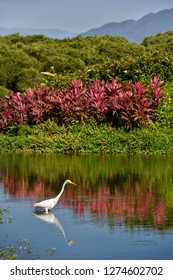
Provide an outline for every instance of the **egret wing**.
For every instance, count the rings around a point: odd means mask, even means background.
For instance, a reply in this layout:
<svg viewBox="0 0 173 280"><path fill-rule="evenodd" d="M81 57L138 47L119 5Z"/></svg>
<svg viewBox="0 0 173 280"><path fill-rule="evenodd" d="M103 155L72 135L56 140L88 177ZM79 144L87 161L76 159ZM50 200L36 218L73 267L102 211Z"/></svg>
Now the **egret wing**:
<svg viewBox="0 0 173 280"><path fill-rule="evenodd" d="M54 205L54 203L53 199L46 199L48 200L44 200L40 202L34 204L34 208L35 207L45 208L52 209Z"/></svg>

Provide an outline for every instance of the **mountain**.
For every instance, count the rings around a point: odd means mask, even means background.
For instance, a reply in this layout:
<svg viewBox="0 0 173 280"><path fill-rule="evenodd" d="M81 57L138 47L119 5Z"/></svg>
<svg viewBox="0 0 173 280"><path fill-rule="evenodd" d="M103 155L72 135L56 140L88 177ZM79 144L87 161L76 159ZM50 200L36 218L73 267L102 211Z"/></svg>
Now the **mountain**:
<svg viewBox="0 0 173 280"><path fill-rule="evenodd" d="M171 30L173 30L173 8L169 9L163 10L155 14L153 13L148 14L140 19L136 21L134 20L128 20L118 23L116 22L108 23L100 27L92 29L86 32L81 34L82 37L93 36L98 35L102 36L103 35L109 34L113 36L121 36L126 38L130 41L138 43L142 42L145 37L153 35Z"/></svg>
<svg viewBox="0 0 173 280"><path fill-rule="evenodd" d="M78 34L74 32L71 32L53 28L47 29L42 29L24 28L18 28L16 27L12 28L0 27L0 36L3 36L15 33L19 33L24 36L30 35L41 34L42 34L48 37L53 38L60 39L67 38L71 38L76 36Z"/></svg>
<svg viewBox="0 0 173 280"><path fill-rule="evenodd" d="M150 13L146 15L140 19L136 21L132 19L120 22L113 22L105 24L101 27L95 28L81 34L79 34L83 37L99 35L101 36L104 35L109 34L113 36L120 36L124 37L130 41L138 43L142 42L145 37L168 31L173 29L173 8L171 9L166 9L154 14L155 13ZM78 35L78 33L66 31L59 29L43 29L21 28L16 28L18 27L12 28L0 27L0 36L2 36L15 33L19 33L24 36L28 35L41 34L51 38L61 39L66 38L70 38L74 37Z"/></svg>

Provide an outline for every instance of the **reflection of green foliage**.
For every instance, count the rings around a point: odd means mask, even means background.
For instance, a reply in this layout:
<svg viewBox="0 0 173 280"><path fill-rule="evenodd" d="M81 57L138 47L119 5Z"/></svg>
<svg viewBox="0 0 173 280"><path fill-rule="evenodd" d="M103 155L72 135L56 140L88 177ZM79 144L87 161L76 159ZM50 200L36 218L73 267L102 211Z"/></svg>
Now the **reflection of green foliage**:
<svg viewBox="0 0 173 280"><path fill-rule="evenodd" d="M57 186L62 184L63 180L69 177L80 184L85 184L85 177L89 181L91 186L97 188L99 182L109 182L110 185L115 183L117 180L117 187L121 192L124 186L124 191L128 189L129 184L126 184L130 178L132 187L134 182L139 182L147 189L150 184L153 193L156 192L160 195L168 200L173 202L173 187L172 183L173 171L172 167L173 163L173 158L170 156L143 156L93 155L74 155L52 154L38 154L32 155L28 154L24 155L16 154L9 154L0 158L0 165L4 168L8 158L8 168L15 179L19 179L23 176L29 180L29 185L32 186L32 178L42 178L43 181L56 188ZM80 192L80 187L78 191Z"/></svg>
<svg viewBox="0 0 173 280"><path fill-rule="evenodd" d="M85 201L85 205L89 204L91 208L91 215L98 212L98 221L102 214L102 208L97 208L97 203L92 204L92 198L96 198L102 205L106 212L103 212L106 216L112 228L116 222L115 215L126 215L126 224L132 227L139 225L148 225L163 229L169 228L172 224L173 206L173 186L172 182L173 172L172 168L173 160L172 156L149 156L100 155L80 155L70 154L66 155L60 154L10 154L0 157L0 163L2 170L2 177L5 183L8 177L8 188L15 196L15 192L20 195L21 181L25 183L25 193L29 195L35 192L38 196L38 186L40 189L40 182L44 188L44 196L51 196L59 191L64 180L68 178L76 182L78 186L75 190L75 195L77 194L81 197L88 197L90 202ZM72 199L73 203L80 208L80 199ZM71 197L71 189L67 188L67 195ZM47 253L53 253L54 250L48 250ZM114 202L119 207L115 209ZM8 175L5 173L8 166ZM112 198L103 198L108 195ZM10 186L12 181L12 190ZM14 191L13 185L16 186ZM122 208L121 203L124 205Z"/></svg>
<svg viewBox="0 0 173 280"><path fill-rule="evenodd" d="M171 156L147 156L99 155L82 155L44 154L8 154L0 158L0 164L3 171L4 183L6 180L6 168L8 165L8 180L17 188L10 190L10 184L8 184L9 191L20 193L21 179L25 184L25 195L36 192L41 181L44 188L44 195L49 196L57 193L60 189L63 181L68 178L76 182L78 186L74 192L81 197L86 195L89 199L98 195L98 201L103 202L103 208L107 209L105 214L111 227L115 227L115 213L111 211L115 208L114 203L122 202L127 212L125 215L120 205L116 215L121 214L126 216L126 223L132 228L137 225L150 226L159 228L163 230L172 226L173 204L173 187L172 182L173 172L172 168L173 160ZM98 221L102 214L102 210L95 208L95 204L91 206L91 215L98 211ZM104 189L108 189L112 199L101 199L106 195ZM55 251L51 249L45 252L51 254ZM134 212L134 206L137 212L131 215L131 208ZM79 203L80 207L80 201L73 199L74 203ZM21 247L28 248L32 253L32 248L25 246ZM70 197L70 187L67 191ZM161 217L161 222L157 221Z"/></svg>

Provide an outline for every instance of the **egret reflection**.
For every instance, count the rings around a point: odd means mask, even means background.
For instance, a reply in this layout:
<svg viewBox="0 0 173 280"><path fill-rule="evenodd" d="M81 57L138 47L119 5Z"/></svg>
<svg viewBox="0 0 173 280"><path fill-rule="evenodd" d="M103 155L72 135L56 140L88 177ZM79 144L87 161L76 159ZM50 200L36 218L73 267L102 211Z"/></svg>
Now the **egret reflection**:
<svg viewBox="0 0 173 280"><path fill-rule="evenodd" d="M39 212L41 213L36 212L34 213L36 217L46 222L47 223L55 224L61 232L67 245L69 246L73 245L75 241L73 240L68 240L65 232L61 224L58 219L59 218L56 218L54 214L50 212Z"/></svg>

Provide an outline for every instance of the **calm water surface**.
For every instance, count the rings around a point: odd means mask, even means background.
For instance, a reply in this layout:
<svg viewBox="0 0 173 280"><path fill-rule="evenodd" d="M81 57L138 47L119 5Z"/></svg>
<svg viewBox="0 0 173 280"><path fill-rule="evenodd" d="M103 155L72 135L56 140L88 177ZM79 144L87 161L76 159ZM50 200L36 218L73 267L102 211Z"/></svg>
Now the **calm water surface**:
<svg viewBox="0 0 173 280"><path fill-rule="evenodd" d="M2 154L0 158L0 207L7 208L8 212L4 213L0 226L0 247L6 247L12 244L17 255L23 259L123 259L173 259L173 157L158 157L94 155L81 156L75 155L10 155ZM79 186L67 186L61 199L51 212L47 214L35 214L32 206L35 202L56 196L60 190L63 183L68 178Z"/></svg>

